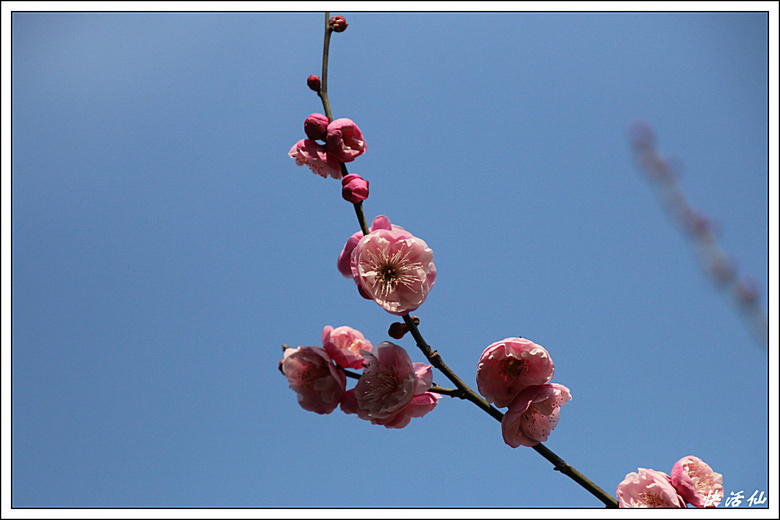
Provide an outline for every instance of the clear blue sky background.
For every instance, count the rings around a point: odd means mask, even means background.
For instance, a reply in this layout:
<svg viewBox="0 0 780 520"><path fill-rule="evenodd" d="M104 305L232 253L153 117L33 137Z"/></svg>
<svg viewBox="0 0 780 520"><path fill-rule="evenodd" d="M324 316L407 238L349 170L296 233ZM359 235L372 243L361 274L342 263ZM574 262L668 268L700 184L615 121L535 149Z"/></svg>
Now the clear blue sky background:
<svg viewBox="0 0 780 520"><path fill-rule="evenodd" d="M304 117L323 108L305 78L320 71L323 29L322 13L15 13L13 19L13 506L17 507L596 507L602 504L530 449L505 446L496 421L466 402L443 398L434 412L401 430L388 430L339 412L322 416L302 410L277 368L283 345L319 345L322 327L350 325L378 344L394 319L337 273L336 259L345 241L358 228L352 207L341 199L339 181L320 178L286 156L303 134ZM382 214L426 241L434 252L439 277L426 303L418 311L423 335L464 380L473 384L479 355L489 343L518 334L547 347L556 366L554 381L570 387L573 396L547 446L611 494L626 474L643 466L667 472L684 455L698 455L724 476L725 492L768 490L768 359L732 307L700 268L687 241L660 209L651 186L635 168L625 129L638 117L654 123L661 153L678 157L685 166L681 183L691 202L720 224L722 246L759 285L766 308L768 287L767 48L768 15L753 13L346 13L349 29L332 37L329 86L333 115L358 122L369 150L348 167L371 181L366 217ZM425 361L409 337L399 341L417 361Z"/></svg>

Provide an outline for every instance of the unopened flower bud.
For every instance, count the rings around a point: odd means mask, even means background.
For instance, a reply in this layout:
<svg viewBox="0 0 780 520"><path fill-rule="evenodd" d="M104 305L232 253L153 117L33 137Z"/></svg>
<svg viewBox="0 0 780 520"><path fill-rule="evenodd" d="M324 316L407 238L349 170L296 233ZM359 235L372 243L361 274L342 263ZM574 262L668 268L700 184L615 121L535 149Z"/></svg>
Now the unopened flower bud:
<svg viewBox="0 0 780 520"><path fill-rule="evenodd" d="M331 17L329 21L332 29L335 32L343 32L347 28L348 24L343 16L339 15Z"/></svg>
<svg viewBox="0 0 780 520"><path fill-rule="evenodd" d="M314 113L307 117L304 124L304 129L306 134L310 139L319 140L324 140L327 134L327 129L329 122L328 118L324 115L319 113Z"/></svg>
<svg viewBox="0 0 780 520"><path fill-rule="evenodd" d="M321 83L320 78L316 75L310 75L307 79L307 84L310 89L316 92L320 92Z"/></svg>
<svg viewBox="0 0 780 520"><path fill-rule="evenodd" d="M405 323L399 322L393 322L389 328L388 333L389 336L395 339L402 339L404 335L409 331Z"/></svg>
<svg viewBox="0 0 780 520"><path fill-rule="evenodd" d="M356 174L349 174L342 178L342 197L347 201L355 204L364 200L369 196L369 183L358 175Z"/></svg>

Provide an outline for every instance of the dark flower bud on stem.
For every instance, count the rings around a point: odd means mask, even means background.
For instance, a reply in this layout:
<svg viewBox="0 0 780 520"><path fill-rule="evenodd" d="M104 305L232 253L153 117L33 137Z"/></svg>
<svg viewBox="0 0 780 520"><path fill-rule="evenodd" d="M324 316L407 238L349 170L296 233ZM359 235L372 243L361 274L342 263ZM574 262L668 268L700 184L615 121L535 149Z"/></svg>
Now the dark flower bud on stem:
<svg viewBox="0 0 780 520"><path fill-rule="evenodd" d="M321 82L320 78L316 75L311 74L307 79L307 84L310 89L316 92L319 92L321 87Z"/></svg>
<svg viewBox="0 0 780 520"><path fill-rule="evenodd" d="M337 15L330 18L329 22L331 27L334 32L343 32L347 28L348 24L343 16Z"/></svg>
<svg viewBox="0 0 780 520"><path fill-rule="evenodd" d="M388 335L394 339L402 339L404 335L408 332L408 328L406 324L401 322L395 322L390 325L388 332ZM412 316L411 319L415 325L419 325L420 320L419 320L418 316Z"/></svg>

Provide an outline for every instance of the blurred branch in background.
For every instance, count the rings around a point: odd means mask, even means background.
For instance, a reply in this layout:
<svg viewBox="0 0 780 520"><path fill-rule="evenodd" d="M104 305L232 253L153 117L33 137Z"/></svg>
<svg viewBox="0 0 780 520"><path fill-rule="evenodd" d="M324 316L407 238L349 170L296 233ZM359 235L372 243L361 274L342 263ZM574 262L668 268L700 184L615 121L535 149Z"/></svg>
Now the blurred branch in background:
<svg viewBox="0 0 780 520"><path fill-rule="evenodd" d="M746 321L754 336L761 345L768 349L768 328L767 315L760 302L758 284L749 278L738 276L735 261L725 254L717 239L717 233L710 218L690 205L677 179L681 166L672 160L660 156L656 149L655 133L651 125L644 121L636 121L630 126L629 133L638 167L656 189L661 204L670 217L681 229L693 244L693 248L706 274L713 279L717 287L729 298Z"/></svg>

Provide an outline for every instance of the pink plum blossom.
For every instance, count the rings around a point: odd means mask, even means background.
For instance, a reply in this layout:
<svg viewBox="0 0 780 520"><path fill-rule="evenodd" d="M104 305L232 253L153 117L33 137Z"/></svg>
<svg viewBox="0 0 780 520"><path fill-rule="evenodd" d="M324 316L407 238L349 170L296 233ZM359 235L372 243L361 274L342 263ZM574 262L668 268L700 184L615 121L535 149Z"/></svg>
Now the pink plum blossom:
<svg viewBox="0 0 780 520"><path fill-rule="evenodd" d="M620 508L686 508L685 502L671 483L671 478L665 473L651 469L638 468L638 472L632 472L626 475L625 479L618 485L616 493Z"/></svg>
<svg viewBox="0 0 780 520"><path fill-rule="evenodd" d="M367 147L361 131L355 123L350 119L344 118L333 120L328 126L326 140L328 154L337 160L344 163L351 162L357 157L365 153Z"/></svg>
<svg viewBox="0 0 780 520"><path fill-rule="evenodd" d="M546 384L527 387L521 391L509 405L509 407L502 420L502 432L505 443L514 448L521 445L530 447L547 440L550 433L558 424L560 407L571 400L571 394L568 388L560 384L550 383Z"/></svg>
<svg viewBox="0 0 780 520"><path fill-rule="evenodd" d="M370 342L366 340L361 332L347 326L342 326L334 329L331 325L323 328L322 337L323 347L334 362L343 368L363 368L364 360L360 350L371 352L372 346Z"/></svg>
<svg viewBox="0 0 780 520"><path fill-rule="evenodd" d="M320 113L314 113L307 117L304 123L304 129L306 134L310 139L319 140L325 140L327 133L327 128L329 124L329 120L328 117Z"/></svg>
<svg viewBox="0 0 780 520"><path fill-rule="evenodd" d="M493 403L498 407L503 407L509 405L517 394L526 387L547 383L552 379L554 371L554 365L547 350L529 340L517 337L511 337L492 344L485 349L480 358L476 378L479 391L489 403Z"/></svg>
<svg viewBox="0 0 780 520"><path fill-rule="evenodd" d="M717 507L724 495L724 489L722 484L723 478L722 474L714 472L710 466L695 456L688 456L679 460L674 466L671 472L671 483L683 499L697 508L710 507Z"/></svg>
<svg viewBox="0 0 780 520"><path fill-rule="evenodd" d="M361 202L367 198L369 194L369 183L357 174L348 174L342 178L342 196L345 200L354 204Z"/></svg>
<svg viewBox="0 0 780 520"><path fill-rule="evenodd" d="M355 388L346 392L341 402L341 409L346 413L357 414L359 418L390 428L402 428L409 424L411 418L423 416L433 409L441 396L428 391L432 384L432 366L421 363L412 363L406 351L400 346L387 342L382 342L374 348L373 352L362 351L367 364Z"/></svg>
<svg viewBox="0 0 780 520"><path fill-rule="evenodd" d="M352 252L362 237L364 236L362 231L358 231L349 238L339 256L337 266L339 271L343 276L348 278L352 276L351 260ZM400 226L392 225L387 217L383 215L378 215L373 221L369 230L372 232L381 229L392 230L404 230Z"/></svg>
<svg viewBox="0 0 780 520"><path fill-rule="evenodd" d="M306 165L315 173L325 178L329 175L336 179L341 178L341 169L338 160L326 152L325 146L311 139L304 139L299 141L292 147L288 154L299 166Z"/></svg>
<svg viewBox="0 0 780 520"><path fill-rule="evenodd" d="M374 229L358 241L351 253L350 264L352 275L362 295L373 300L388 312L395 315L404 315L417 309L426 299L431 288L435 284L436 270L433 260L433 252L422 239L415 237L398 226L394 226L390 229L382 228Z"/></svg>
<svg viewBox="0 0 780 520"><path fill-rule="evenodd" d="M320 414L329 414L337 407L344 393L346 386L346 375L332 363L331 359L324 348L315 346L301 346L286 349L281 364L281 370L288 380L292 389L297 393L298 404L305 409Z"/></svg>

